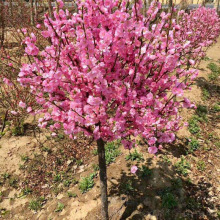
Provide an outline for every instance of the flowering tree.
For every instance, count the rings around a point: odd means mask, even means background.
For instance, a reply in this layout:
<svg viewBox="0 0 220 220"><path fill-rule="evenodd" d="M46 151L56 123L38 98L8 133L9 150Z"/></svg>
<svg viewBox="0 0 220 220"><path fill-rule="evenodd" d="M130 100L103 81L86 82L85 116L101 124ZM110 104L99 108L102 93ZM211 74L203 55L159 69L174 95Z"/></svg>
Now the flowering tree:
<svg viewBox="0 0 220 220"><path fill-rule="evenodd" d="M27 36L25 42L27 46L25 50L31 62L23 65L19 74L19 82L25 86L29 86L31 91L36 97L37 102L42 106L41 112L46 114L38 121L41 127L47 127L47 121L51 119L56 123L49 128L54 132L61 127L73 139L80 131L89 136L93 136L97 142L99 159L102 208L102 218L108 220L107 181L104 142L121 139L125 148L131 149L135 142L130 138L140 136L145 139L150 153L156 153L160 145L173 142L175 138L175 133L182 125L177 109L184 107L193 107L189 100L183 97L185 90L189 89L192 81L198 73L195 67L204 54L204 47L210 45L219 33L219 20L214 10L202 8L188 15L181 11L179 15L186 19L178 24L173 15L174 9L169 13L160 12L161 5L158 1L152 3L146 14L142 14L142 1L135 0L133 4L125 0L87 0L85 1L77 1L77 12L72 14L67 10L63 10L63 2L58 1L60 10L54 12L54 19L50 18L46 13L44 22L45 28L42 32L43 37L48 39L50 45L40 50L36 45L36 38L34 34ZM200 16L202 20L195 20L194 16ZM200 36L200 42L196 41L196 36ZM208 28L211 22L212 29Z"/></svg>

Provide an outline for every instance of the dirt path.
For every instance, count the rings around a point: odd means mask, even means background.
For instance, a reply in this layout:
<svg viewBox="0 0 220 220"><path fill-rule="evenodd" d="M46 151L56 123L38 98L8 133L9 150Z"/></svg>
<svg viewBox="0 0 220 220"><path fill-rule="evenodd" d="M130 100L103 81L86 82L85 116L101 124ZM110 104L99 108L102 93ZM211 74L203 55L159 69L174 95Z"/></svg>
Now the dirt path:
<svg viewBox="0 0 220 220"><path fill-rule="evenodd" d="M182 111L183 119L189 122L189 127L179 131L177 140L173 145L165 147L155 158L147 153L146 146L140 141L138 149L139 154L134 161L124 159L128 152L120 148L120 152L112 156L115 160L108 168L109 206L111 219L149 219L153 220L174 219L185 219L194 220L216 219L220 218L220 118L219 114L220 102L219 96L220 90L220 81L219 76L213 80L210 69L206 67L211 63L220 67L220 39L208 50L206 59L202 61L199 67L200 71L196 84L186 96L196 103L198 110ZM61 149L59 141L64 138L58 139L54 146L46 143L40 147L38 142L33 136L11 137L4 136L0 141L0 167L1 171L0 184L0 218L14 220L70 220L85 219L92 220L99 219L100 210L99 185L95 166L97 162L97 157L91 154L91 159L82 161L71 158L68 145ZM82 195L77 182L94 173L94 186ZM138 165L139 169L137 175L131 175L130 168L132 164ZM69 167L73 167L72 171ZM71 195L66 192L71 192Z"/></svg>

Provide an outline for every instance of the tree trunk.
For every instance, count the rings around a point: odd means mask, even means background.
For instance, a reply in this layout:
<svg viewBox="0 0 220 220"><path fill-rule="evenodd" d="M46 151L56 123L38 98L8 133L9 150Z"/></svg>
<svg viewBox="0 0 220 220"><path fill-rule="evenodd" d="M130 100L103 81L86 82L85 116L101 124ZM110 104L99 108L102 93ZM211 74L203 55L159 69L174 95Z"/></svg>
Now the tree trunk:
<svg viewBox="0 0 220 220"><path fill-rule="evenodd" d="M48 5L49 17L52 18L52 11L53 11L52 7L51 0L48 0Z"/></svg>
<svg viewBox="0 0 220 220"><path fill-rule="evenodd" d="M4 15L4 3L2 0L0 3L0 11L1 9L0 14L1 28L1 34L0 38L1 38L0 44L0 48L3 47L4 42L4 38L5 34L4 36L5 30L5 24L4 20L5 22L4 18L5 20Z"/></svg>
<svg viewBox="0 0 220 220"><path fill-rule="evenodd" d="M13 7L12 0L10 0L9 3L9 12L12 19L13 13Z"/></svg>
<svg viewBox="0 0 220 220"><path fill-rule="evenodd" d="M38 18L37 5L37 0L34 0L34 12L35 18L35 22L37 22Z"/></svg>
<svg viewBox="0 0 220 220"><path fill-rule="evenodd" d="M169 12L173 11L172 10L173 2L173 0L169 0Z"/></svg>
<svg viewBox="0 0 220 220"><path fill-rule="evenodd" d="M31 25L34 25L34 15L33 4L33 0L31 0L30 3L30 7L31 7L30 11Z"/></svg>
<svg viewBox="0 0 220 220"><path fill-rule="evenodd" d="M218 0L217 3L217 14L219 9L219 4L220 0Z"/></svg>
<svg viewBox="0 0 220 220"><path fill-rule="evenodd" d="M101 200L101 210L102 220L107 220L109 219L108 212L108 204L107 187L107 176L106 167L105 150L105 146L104 142L102 138L101 138L97 140L98 153L99 167L100 184Z"/></svg>

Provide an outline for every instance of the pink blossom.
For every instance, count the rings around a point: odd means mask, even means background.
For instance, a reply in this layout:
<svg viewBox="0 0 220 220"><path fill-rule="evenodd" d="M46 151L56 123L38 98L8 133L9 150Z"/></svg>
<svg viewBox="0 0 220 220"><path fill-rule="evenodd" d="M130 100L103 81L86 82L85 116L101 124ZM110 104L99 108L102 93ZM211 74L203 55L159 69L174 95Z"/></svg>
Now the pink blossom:
<svg viewBox="0 0 220 220"><path fill-rule="evenodd" d="M24 108L26 108L26 104L22 101L19 102L19 107Z"/></svg>
<svg viewBox="0 0 220 220"><path fill-rule="evenodd" d="M148 148L148 152L151 154L156 154L158 150L158 148L154 146Z"/></svg>
<svg viewBox="0 0 220 220"><path fill-rule="evenodd" d="M11 111L11 114L16 115L19 113L15 111Z"/></svg>
<svg viewBox="0 0 220 220"><path fill-rule="evenodd" d="M137 166L132 166L131 169L131 173L134 174L137 172L138 168Z"/></svg>
<svg viewBox="0 0 220 220"><path fill-rule="evenodd" d="M33 112L32 107L28 107L27 110L28 113L32 112L32 110Z"/></svg>

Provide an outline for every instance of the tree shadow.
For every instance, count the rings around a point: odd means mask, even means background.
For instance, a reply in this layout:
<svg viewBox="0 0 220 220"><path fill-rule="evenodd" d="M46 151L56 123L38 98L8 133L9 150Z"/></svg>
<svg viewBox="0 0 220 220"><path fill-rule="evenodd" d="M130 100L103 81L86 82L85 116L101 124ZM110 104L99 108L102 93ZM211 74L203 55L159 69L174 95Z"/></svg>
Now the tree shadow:
<svg viewBox="0 0 220 220"><path fill-rule="evenodd" d="M199 77L196 80L197 87L198 86L202 89L206 89L212 96L216 96L220 95L220 86L214 83L210 82L203 77Z"/></svg>
<svg viewBox="0 0 220 220"><path fill-rule="evenodd" d="M214 209L214 206L210 199L209 192L212 187L211 183L201 178L197 184L191 182L188 176L182 176L178 174L174 165L160 160L154 161L154 158L149 158L143 163L138 164L139 169L136 174L133 174L122 171L119 179L118 177L116 182L112 182L110 179L111 185L109 196L112 197L120 197L123 201L123 210L119 215L115 214L111 219L118 219L122 220L127 219L134 219L132 220L144 219L148 216L155 215L159 220L168 219L207 219L213 220L217 218L213 214L209 212L209 209ZM182 154L175 149L172 153L179 158ZM150 172L144 173L142 165L149 168ZM130 163L126 166L130 167Z"/></svg>

